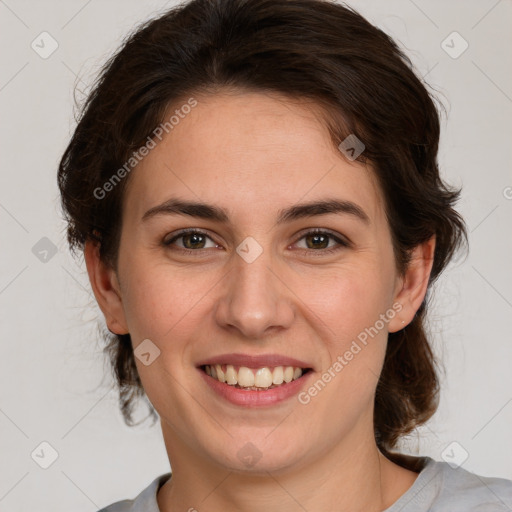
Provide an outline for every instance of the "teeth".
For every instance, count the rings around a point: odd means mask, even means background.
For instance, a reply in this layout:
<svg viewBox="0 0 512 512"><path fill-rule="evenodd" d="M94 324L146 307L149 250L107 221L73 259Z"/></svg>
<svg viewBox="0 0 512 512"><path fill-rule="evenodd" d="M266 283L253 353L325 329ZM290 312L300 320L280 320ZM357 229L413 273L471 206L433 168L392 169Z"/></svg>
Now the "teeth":
<svg viewBox="0 0 512 512"><path fill-rule="evenodd" d="M281 366L274 368L272 381L274 385L278 385L283 383L284 379L284 373L283 368L284 367Z"/></svg>
<svg viewBox="0 0 512 512"><path fill-rule="evenodd" d="M284 371L284 381L287 383L291 382L293 379L294 371L293 367L286 367L286 369Z"/></svg>
<svg viewBox="0 0 512 512"><path fill-rule="evenodd" d="M255 370L242 366L237 369L232 365L220 365L218 364L213 366L209 365L205 365L205 372L210 376L221 382L234 386L255 390L256 389L266 389L280 385L284 383L288 383L301 377L303 373L302 368L289 366L286 367L280 366L272 368L265 367Z"/></svg>
<svg viewBox="0 0 512 512"><path fill-rule="evenodd" d="M227 365L226 371L225 373L226 383L230 385L236 385L238 381L237 380L237 373L232 365Z"/></svg>
<svg viewBox="0 0 512 512"><path fill-rule="evenodd" d="M249 368L245 367L240 367L238 373L237 382L240 386L245 387L250 387L255 385L261 387L259 384L255 384L256 379L254 374Z"/></svg>
<svg viewBox="0 0 512 512"><path fill-rule="evenodd" d="M255 375L254 381L254 385L259 388L268 387L272 386L272 374L268 367L263 367L265 368L258 369Z"/></svg>
<svg viewBox="0 0 512 512"><path fill-rule="evenodd" d="M226 382L226 379L225 374L219 364L218 363L215 367L217 378L220 382Z"/></svg>

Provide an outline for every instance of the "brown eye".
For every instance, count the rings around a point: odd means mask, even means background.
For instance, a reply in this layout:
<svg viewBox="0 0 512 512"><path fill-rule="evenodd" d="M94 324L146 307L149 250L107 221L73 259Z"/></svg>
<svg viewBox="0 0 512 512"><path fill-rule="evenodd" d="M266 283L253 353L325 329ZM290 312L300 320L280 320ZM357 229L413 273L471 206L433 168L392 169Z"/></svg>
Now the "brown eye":
<svg viewBox="0 0 512 512"><path fill-rule="evenodd" d="M319 230L313 230L303 234L299 240L305 240L306 248L300 247L300 249L310 253L313 252L317 252L321 254L331 253L350 246L350 243L328 231L317 229Z"/></svg>
<svg viewBox="0 0 512 512"><path fill-rule="evenodd" d="M308 248L314 249L319 248L324 249L328 247L329 243L330 236L323 234L318 234L314 233L316 234L311 234L304 237L307 242Z"/></svg>
<svg viewBox="0 0 512 512"><path fill-rule="evenodd" d="M193 251L208 248L205 245L209 239L213 243L213 247L219 247L211 238L211 237L204 232L196 229L192 230L185 230L178 233L168 240L162 241L163 245L167 247L176 245L178 249L182 249L186 251ZM181 243L175 244L177 240L181 240Z"/></svg>
<svg viewBox="0 0 512 512"><path fill-rule="evenodd" d="M202 234L196 233L186 234L179 237L183 240L183 244L185 248L190 249L204 248L205 240L206 237Z"/></svg>

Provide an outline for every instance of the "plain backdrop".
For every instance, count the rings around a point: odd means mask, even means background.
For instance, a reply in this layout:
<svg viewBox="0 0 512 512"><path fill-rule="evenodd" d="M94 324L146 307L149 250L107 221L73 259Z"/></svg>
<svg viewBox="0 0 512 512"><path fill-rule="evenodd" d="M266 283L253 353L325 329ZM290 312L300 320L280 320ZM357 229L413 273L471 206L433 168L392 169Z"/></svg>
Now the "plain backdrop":
<svg viewBox="0 0 512 512"><path fill-rule="evenodd" d="M129 428L123 423L97 331L98 310L92 298L83 260L72 259L67 247L56 182L57 165L75 126L73 94L82 101L102 63L119 46L121 39L139 23L164 11L173 2L122 0L50 0L44 1L0 0L0 35L3 52L0 76L1 160L0 217L2 240L0 286L1 327L0 394L0 511L18 512L26 510L92 512L112 502L135 496L156 477L170 469L158 423ZM462 467L478 474L512 479L512 346L510 333L512 313L512 157L511 2L506 0L451 1L401 0L348 2L371 21L397 39L414 62L419 74L438 92L449 113L443 120L439 159L443 177L449 184L464 187L458 208L467 221L470 238L469 257L453 262L438 283L431 304L430 324L435 352L444 362L440 409L428 424L403 441L402 450L442 460L447 451L458 457L468 453ZM46 469L40 466L57 459Z"/></svg>

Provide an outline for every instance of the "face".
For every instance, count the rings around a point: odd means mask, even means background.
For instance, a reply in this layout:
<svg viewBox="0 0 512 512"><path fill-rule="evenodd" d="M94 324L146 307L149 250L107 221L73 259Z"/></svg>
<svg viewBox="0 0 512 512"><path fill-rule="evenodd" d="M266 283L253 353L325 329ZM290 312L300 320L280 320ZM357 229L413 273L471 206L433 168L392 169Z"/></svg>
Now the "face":
<svg viewBox="0 0 512 512"><path fill-rule="evenodd" d="M104 308L107 317L130 333L135 351L145 339L148 365L136 358L137 367L147 395L161 417L166 442L215 465L243 471L278 470L309 464L326 453L373 439L373 399L384 358L388 333L403 328L399 293L404 283L396 271L389 227L385 217L383 200L370 169L347 159L331 143L327 130L310 107L274 95L243 93L197 97L196 105L133 171L125 194L117 276L120 310ZM289 366L303 368L303 376L278 385L290 373ZM268 390L240 389L233 384L235 378L247 386L274 386ZM222 365L215 378L205 372L207 363ZM184 203L203 203L211 208L183 208ZM310 207L326 200L332 204L330 208Z"/></svg>

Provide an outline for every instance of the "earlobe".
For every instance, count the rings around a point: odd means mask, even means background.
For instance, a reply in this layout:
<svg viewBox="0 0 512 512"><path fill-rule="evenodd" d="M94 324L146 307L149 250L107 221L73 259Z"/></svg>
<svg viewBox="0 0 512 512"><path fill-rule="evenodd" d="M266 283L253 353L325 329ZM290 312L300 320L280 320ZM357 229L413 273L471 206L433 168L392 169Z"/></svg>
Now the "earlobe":
<svg viewBox="0 0 512 512"><path fill-rule="evenodd" d="M389 322L388 328L389 332L396 332L403 328L412 321L417 311L420 307L425 297L427 290L431 271L434 259L435 247L435 236L432 236L428 241L418 246L413 250L410 262L404 276L400 280L401 284L393 302L401 304L400 312Z"/></svg>
<svg viewBox="0 0 512 512"><path fill-rule="evenodd" d="M110 332L117 334L127 334L128 332L122 300L121 290L115 270L109 265L100 259L99 248L99 243L89 240L85 243L84 250L84 256L91 286L99 306L105 317L106 323Z"/></svg>

